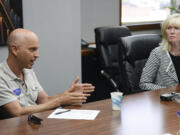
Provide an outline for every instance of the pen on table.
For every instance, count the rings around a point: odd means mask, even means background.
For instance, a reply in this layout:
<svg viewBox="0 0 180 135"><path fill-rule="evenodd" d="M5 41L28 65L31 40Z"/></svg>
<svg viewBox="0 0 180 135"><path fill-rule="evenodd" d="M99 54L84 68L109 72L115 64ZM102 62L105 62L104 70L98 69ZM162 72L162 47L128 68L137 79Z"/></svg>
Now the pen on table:
<svg viewBox="0 0 180 135"><path fill-rule="evenodd" d="M68 110L62 111L55 113L56 115L60 114L71 111L69 108Z"/></svg>

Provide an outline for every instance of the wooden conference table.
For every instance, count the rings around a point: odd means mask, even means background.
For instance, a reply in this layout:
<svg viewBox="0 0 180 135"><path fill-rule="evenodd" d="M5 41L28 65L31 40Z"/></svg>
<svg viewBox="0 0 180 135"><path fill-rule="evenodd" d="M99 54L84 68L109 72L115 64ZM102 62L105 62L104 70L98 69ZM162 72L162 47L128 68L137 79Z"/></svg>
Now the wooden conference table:
<svg viewBox="0 0 180 135"><path fill-rule="evenodd" d="M162 135L166 133L170 133L174 135L180 130L180 119L177 115L177 111L180 111L180 104L170 101L171 102L160 101L160 94L176 89L176 91L180 92L180 87L173 87L171 88L145 92L124 96L123 99L122 107L121 111L112 111L111 103L111 99L94 102L88 103L78 107L78 106L71 108L101 110L95 120L74 120L52 119L48 119L47 116L53 111L49 111L35 114L36 116L40 117L44 120L41 125L28 124L26 115L24 116L13 118L5 120L0 120L0 125L1 129L0 131L0 135Z"/></svg>

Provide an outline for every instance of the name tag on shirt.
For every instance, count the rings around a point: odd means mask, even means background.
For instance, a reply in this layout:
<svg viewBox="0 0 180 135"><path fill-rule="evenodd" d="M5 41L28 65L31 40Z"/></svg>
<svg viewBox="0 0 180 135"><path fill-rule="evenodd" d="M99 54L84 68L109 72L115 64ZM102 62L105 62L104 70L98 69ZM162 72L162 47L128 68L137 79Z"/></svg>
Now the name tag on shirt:
<svg viewBox="0 0 180 135"><path fill-rule="evenodd" d="M177 112L178 117L180 118L180 112Z"/></svg>
<svg viewBox="0 0 180 135"><path fill-rule="evenodd" d="M19 95L21 94L21 90L22 89L18 88L14 90L13 89L13 93L18 96Z"/></svg>

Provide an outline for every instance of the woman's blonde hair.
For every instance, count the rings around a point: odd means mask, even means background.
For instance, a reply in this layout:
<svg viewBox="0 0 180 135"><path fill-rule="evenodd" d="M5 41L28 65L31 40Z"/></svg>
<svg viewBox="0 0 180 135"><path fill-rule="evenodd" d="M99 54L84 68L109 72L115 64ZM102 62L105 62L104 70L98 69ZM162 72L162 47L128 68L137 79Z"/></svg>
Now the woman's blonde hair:
<svg viewBox="0 0 180 135"><path fill-rule="evenodd" d="M169 15L166 20L164 20L161 26L162 38L162 42L159 44L165 47L163 48L168 51L170 51L171 47L170 43L168 41L167 37L166 30L169 25L178 26L180 26L180 14L178 13L174 13L176 14Z"/></svg>

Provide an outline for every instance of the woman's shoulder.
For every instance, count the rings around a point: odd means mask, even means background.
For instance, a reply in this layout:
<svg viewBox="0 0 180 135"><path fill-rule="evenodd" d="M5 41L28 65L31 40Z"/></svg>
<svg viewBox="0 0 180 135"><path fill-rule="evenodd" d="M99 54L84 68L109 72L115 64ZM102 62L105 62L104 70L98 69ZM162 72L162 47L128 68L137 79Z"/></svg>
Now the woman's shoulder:
<svg viewBox="0 0 180 135"><path fill-rule="evenodd" d="M152 50L153 53L158 54L165 54L166 52L166 50L164 50L163 45L162 47L161 45L157 47Z"/></svg>

